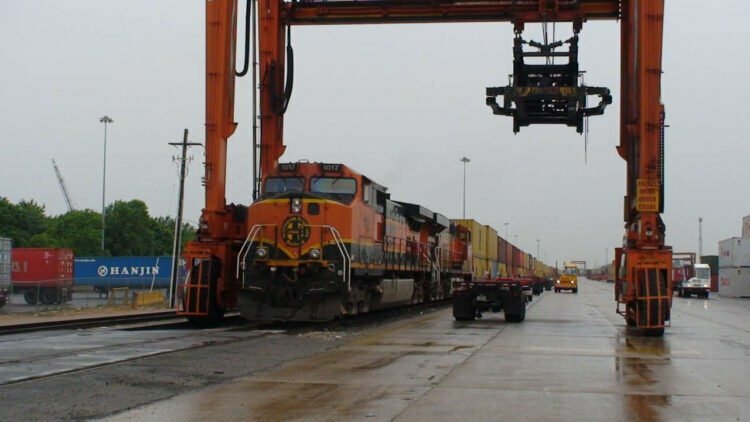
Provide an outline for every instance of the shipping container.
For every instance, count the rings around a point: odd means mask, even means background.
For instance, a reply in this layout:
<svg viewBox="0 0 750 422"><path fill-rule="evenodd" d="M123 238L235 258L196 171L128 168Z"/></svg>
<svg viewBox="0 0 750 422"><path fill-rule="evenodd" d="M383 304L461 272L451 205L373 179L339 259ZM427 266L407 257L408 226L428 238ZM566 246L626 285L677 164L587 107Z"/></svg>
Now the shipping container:
<svg viewBox="0 0 750 422"><path fill-rule="evenodd" d="M743 217L742 231L741 231L743 239L744 238L750 238L750 215Z"/></svg>
<svg viewBox="0 0 750 422"><path fill-rule="evenodd" d="M502 237L498 237L498 250L499 262L502 264L508 264L507 256L508 242L504 239Z"/></svg>
<svg viewBox="0 0 750 422"><path fill-rule="evenodd" d="M474 256L473 259L473 271L474 279L487 279L490 275L491 277L489 260L486 259L486 258Z"/></svg>
<svg viewBox="0 0 750 422"><path fill-rule="evenodd" d="M734 237L719 242L719 268L740 267L750 267L750 238L738 238Z"/></svg>
<svg viewBox="0 0 750 422"><path fill-rule="evenodd" d="M707 255L700 257L700 262L709 265L711 271L711 275L718 275L719 265L719 259L718 255Z"/></svg>
<svg viewBox="0 0 750 422"><path fill-rule="evenodd" d="M471 233L472 253L474 257L479 257L483 258L486 257L486 239L485 226L474 220L470 219L457 219L452 221L468 229Z"/></svg>
<svg viewBox="0 0 750 422"><path fill-rule="evenodd" d="M135 257L76 257L74 262L75 284L79 286L91 286L96 291L105 292L114 287L128 287L132 289L150 288L152 284L156 288L168 288L171 274L172 260L170 256L139 256Z"/></svg>
<svg viewBox="0 0 750 422"><path fill-rule="evenodd" d="M0 237L0 288L6 288L10 286L11 280L11 258L12 240L9 238Z"/></svg>
<svg viewBox="0 0 750 422"><path fill-rule="evenodd" d="M719 268L719 287L718 291L720 296L729 297L750 297L750 268Z"/></svg>
<svg viewBox="0 0 750 422"><path fill-rule="evenodd" d="M498 260L498 247L497 240L498 238L497 231L487 224L485 227L486 241L486 255L485 255L488 259L496 264Z"/></svg>
<svg viewBox="0 0 750 422"><path fill-rule="evenodd" d="M72 284L73 274L73 253L71 249L61 248L13 248L11 254L12 265L11 280L14 286L30 285L55 286L63 284Z"/></svg>
<svg viewBox="0 0 750 422"><path fill-rule="evenodd" d="M710 288L711 292L718 292L719 289L718 274L711 274L710 279L711 286Z"/></svg>
<svg viewBox="0 0 750 422"><path fill-rule="evenodd" d="M73 250L65 248L13 248L11 252L11 285L14 293L23 294L26 302L33 305L39 302L45 304L52 304L59 303L72 298L73 278Z"/></svg>

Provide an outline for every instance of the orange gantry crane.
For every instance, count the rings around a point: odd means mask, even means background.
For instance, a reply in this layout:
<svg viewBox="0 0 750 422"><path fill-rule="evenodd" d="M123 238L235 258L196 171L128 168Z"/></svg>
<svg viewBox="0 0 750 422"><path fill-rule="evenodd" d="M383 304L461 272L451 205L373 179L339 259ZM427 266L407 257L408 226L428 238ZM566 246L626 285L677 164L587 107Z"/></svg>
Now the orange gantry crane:
<svg viewBox="0 0 750 422"><path fill-rule="evenodd" d="M577 77L577 68L542 70L534 77L519 72L534 72L523 66L523 57L535 55L521 52L525 41L519 38L526 23L571 22L577 35L584 22L591 20L619 20L621 27L621 114L619 154L627 163L626 193L624 200L625 237L615 255L617 312L624 316L628 325L640 327L646 335L662 335L670 320L672 248L665 245L665 226L662 219L664 192L664 108L661 102L661 67L664 0L432 0L318 1L248 0L248 13L255 12L253 27L257 26L259 111L260 119L260 174L266 174L276 167L284 151L283 122L291 91L293 58L288 36L291 26L357 24L475 22L510 22L516 30L514 85L506 88L488 88L486 101L494 113L513 117L515 132L522 126L540 123L563 123L579 128L582 116L601 114L610 100L607 89L575 86L556 86L565 82L543 83L552 74ZM225 203L227 144L237 125L234 120L235 68L238 10L237 0L206 0L206 124L205 203L196 240L187 246L185 255L191 273L185 285L182 314L193 320L214 320L236 306L239 284L235 272L239 251L252 225L245 206ZM540 49L538 56L555 56L553 50L561 45L528 44ZM600 95L602 100L598 107L585 108L585 95ZM570 52L557 54L569 56L572 64L577 52L577 40L569 40ZM247 41L251 19L249 15L245 21ZM497 96L504 96L504 106L497 103Z"/></svg>

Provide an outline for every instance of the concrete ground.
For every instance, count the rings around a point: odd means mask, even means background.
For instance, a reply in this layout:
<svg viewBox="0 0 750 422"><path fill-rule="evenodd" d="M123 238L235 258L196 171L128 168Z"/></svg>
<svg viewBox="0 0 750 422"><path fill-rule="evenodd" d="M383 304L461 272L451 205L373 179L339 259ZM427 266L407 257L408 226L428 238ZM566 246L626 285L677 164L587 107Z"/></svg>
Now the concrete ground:
<svg viewBox="0 0 750 422"><path fill-rule="evenodd" d="M738 421L750 420L750 302L712 297L708 300L674 298L673 324L662 338L644 338L626 328L623 319L615 314L612 285L582 279L579 294L547 292L533 301L524 324L508 324L499 313L471 323L454 322L448 309L384 325L354 338L344 345L286 363L276 369L236 379L114 415L109 420L119 421L254 420L398 420L411 421L444 420L562 421L566 420L649 421L653 420ZM263 358L248 352L247 360Z"/></svg>

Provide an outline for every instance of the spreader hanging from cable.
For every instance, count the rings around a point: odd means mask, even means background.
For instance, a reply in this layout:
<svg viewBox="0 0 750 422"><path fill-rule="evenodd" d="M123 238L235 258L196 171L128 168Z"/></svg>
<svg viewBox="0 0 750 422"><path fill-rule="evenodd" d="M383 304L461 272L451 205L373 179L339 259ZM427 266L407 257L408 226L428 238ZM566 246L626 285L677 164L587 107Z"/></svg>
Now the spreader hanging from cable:
<svg viewBox="0 0 750 422"><path fill-rule="evenodd" d="M533 41L526 42L518 33L514 40L514 71L509 87L487 87L486 92L486 104L492 108L493 114L513 117L513 130L516 134L521 127L533 124L563 124L576 127L578 133L584 133L584 117L603 114L606 107L612 100L609 89L601 87L592 87L579 84L578 47L578 34L567 40L543 44ZM586 108L588 95L598 95L601 99L596 107ZM526 58L536 58L545 59L539 64L526 63ZM535 47L539 51L524 51L523 44ZM555 64L556 57L568 58L568 62ZM569 51L553 51L565 44L569 45ZM503 105L498 104L497 96L503 96Z"/></svg>

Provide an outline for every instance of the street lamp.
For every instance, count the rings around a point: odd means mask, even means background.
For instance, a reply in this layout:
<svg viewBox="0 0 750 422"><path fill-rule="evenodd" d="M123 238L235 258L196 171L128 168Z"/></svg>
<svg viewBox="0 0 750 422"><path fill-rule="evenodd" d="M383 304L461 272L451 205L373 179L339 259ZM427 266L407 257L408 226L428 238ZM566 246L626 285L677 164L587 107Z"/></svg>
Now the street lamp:
<svg viewBox="0 0 750 422"><path fill-rule="evenodd" d="M466 220L466 164L470 162L470 161L471 160L464 156L459 160L464 163L463 164L463 214L462 219Z"/></svg>
<svg viewBox="0 0 750 422"><path fill-rule="evenodd" d="M698 220L699 226L699 246L698 263L702 263L702 259L701 258L703 254L703 249L702 228L702 224L703 220L700 216Z"/></svg>
<svg viewBox="0 0 750 422"><path fill-rule="evenodd" d="M105 199L106 177L106 159L107 137L107 126L115 121L106 115L99 119L100 123L104 123L104 137L103 160L103 173L102 196L102 216L101 239L101 249L103 253L105 249Z"/></svg>

